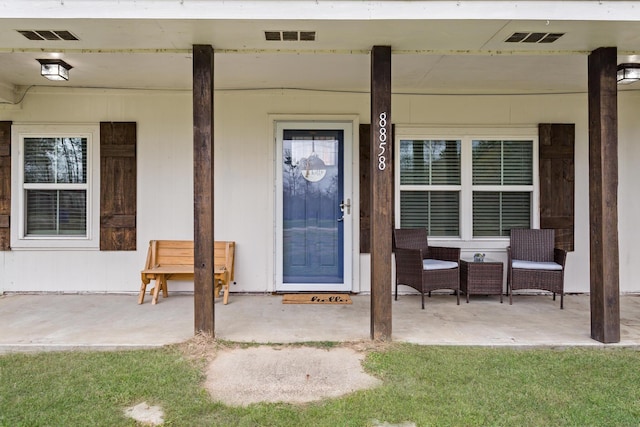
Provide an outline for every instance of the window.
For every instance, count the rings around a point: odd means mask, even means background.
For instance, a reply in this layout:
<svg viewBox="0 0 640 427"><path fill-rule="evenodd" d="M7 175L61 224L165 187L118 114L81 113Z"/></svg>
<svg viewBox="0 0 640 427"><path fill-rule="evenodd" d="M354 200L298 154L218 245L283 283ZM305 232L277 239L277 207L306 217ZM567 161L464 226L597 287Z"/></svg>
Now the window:
<svg viewBox="0 0 640 427"><path fill-rule="evenodd" d="M533 189L533 176L532 172L533 156L533 141L529 140L514 141L506 140L472 140L473 223L473 237L482 237L509 236L510 228L530 228L531 222L531 197Z"/></svg>
<svg viewBox="0 0 640 427"><path fill-rule="evenodd" d="M461 171L460 154L461 140L400 140L400 228L426 227L430 236L459 236L459 222Z"/></svg>
<svg viewBox="0 0 640 427"><path fill-rule="evenodd" d="M441 132L437 137L431 137L427 129L417 131L398 129L397 148L398 167L396 172L398 224L401 228L422 227L427 229L430 236L468 240L476 238L508 238L511 228L528 228L534 226L535 182L534 176L537 141L535 131L520 129L515 131L482 129L477 131L449 129Z"/></svg>
<svg viewBox="0 0 640 427"><path fill-rule="evenodd" d="M97 197L97 189L92 186L93 180L91 174L95 164L98 151L93 145L98 133L96 127L19 125L12 128L14 151L19 156L14 156L14 189L17 197L13 198L13 217L18 219L12 222L12 247L83 247L98 247L95 241L97 220L92 217L98 213L97 206L93 206Z"/></svg>
<svg viewBox="0 0 640 427"><path fill-rule="evenodd" d="M25 236L57 236L64 235L87 236L86 220L87 206L87 137L24 137L23 142L23 151L25 214Z"/></svg>

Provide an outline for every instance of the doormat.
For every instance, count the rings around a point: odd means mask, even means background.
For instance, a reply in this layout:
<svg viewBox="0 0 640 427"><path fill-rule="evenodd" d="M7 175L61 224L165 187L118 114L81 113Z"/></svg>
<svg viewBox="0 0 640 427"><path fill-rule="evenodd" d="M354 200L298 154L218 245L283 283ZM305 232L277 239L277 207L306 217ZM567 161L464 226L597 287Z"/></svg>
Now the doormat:
<svg viewBox="0 0 640 427"><path fill-rule="evenodd" d="M352 304L352 300L348 294L330 294L318 293L316 294L303 293L299 294L283 294L282 304Z"/></svg>

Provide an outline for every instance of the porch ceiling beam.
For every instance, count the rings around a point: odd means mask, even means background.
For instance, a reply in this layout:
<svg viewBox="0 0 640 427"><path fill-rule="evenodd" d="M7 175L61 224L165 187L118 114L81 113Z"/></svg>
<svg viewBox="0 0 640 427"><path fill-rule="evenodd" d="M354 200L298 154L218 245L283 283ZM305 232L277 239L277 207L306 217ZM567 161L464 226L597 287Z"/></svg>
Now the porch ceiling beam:
<svg viewBox="0 0 640 427"><path fill-rule="evenodd" d="M588 59L588 100L589 122L589 194L590 216L590 294L591 316L591 338L604 343L615 343L620 341L619 268L618 228L617 205L618 167L617 103L616 64L617 51L616 47L605 47L594 50Z"/></svg>
<svg viewBox="0 0 640 427"><path fill-rule="evenodd" d="M194 310L195 332L201 332L214 336L214 233L214 194L213 171L213 138L214 132L213 107L214 55L212 46L207 45L193 45L193 127L194 169Z"/></svg>
<svg viewBox="0 0 640 427"><path fill-rule="evenodd" d="M236 19L265 21L298 19L311 21L332 19L349 20L414 20L418 16L428 15L431 20L473 19L528 20L602 20L604 16L611 20L633 20L637 13L634 1L582 1L560 2L551 0L525 1L478 0L474 1L447 0L443 1L400 1L290 0L284 8L280 2L272 0L232 1L212 1L208 7L201 2L178 0L173 1L159 0L148 0L125 2L118 0L102 0L99 9L90 1L3 0L3 18L94 19L98 16L102 19L134 19L231 20Z"/></svg>
<svg viewBox="0 0 640 427"><path fill-rule="evenodd" d="M578 50L574 49L568 50L553 49L545 50L505 49L496 50L482 49L398 49L391 52L394 55L421 55L444 56L450 55L463 56L586 56L592 52L588 50ZM368 55L371 51L359 49L255 49L224 49L216 50L216 54L325 54L348 55ZM630 55L639 54L640 50L626 50L619 52L619 55Z"/></svg>
<svg viewBox="0 0 640 427"><path fill-rule="evenodd" d="M393 153L393 141L391 137L391 46L374 46L371 52L371 118L370 137L371 199L371 234L370 238L371 246L371 338L375 340L391 341L392 329L391 287L392 277L391 273L393 200L393 163L391 154Z"/></svg>

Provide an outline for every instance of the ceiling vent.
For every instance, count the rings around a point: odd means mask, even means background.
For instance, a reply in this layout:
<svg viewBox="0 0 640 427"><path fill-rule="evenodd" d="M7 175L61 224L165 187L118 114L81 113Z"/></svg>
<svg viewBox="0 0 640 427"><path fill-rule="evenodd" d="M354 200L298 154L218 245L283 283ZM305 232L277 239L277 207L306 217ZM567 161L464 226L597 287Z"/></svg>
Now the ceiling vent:
<svg viewBox="0 0 640 427"><path fill-rule="evenodd" d="M516 32L506 39L505 42L512 43L553 43L566 33L551 33L529 32Z"/></svg>
<svg viewBox="0 0 640 427"><path fill-rule="evenodd" d="M76 36L69 31L65 30L16 30L26 38L30 40L39 41L45 40L48 41L72 41L79 40Z"/></svg>
<svg viewBox="0 0 640 427"><path fill-rule="evenodd" d="M315 41L316 37L316 31L265 31L265 39L268 41Z"/></svg>

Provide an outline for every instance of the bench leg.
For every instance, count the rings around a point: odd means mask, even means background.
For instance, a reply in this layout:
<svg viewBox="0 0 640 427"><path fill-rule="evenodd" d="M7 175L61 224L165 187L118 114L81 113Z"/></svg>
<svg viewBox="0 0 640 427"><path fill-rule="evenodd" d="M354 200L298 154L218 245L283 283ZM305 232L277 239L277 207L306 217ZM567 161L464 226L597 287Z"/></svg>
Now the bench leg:
<svg viewBox="0 0 640 427"><path fill-rule="evenodd" d="M224 291L223 304L226 305L228 304L229 290L229 283L228 281L223 285L224 287Z"/></svg>
<svg viewBox="0 0 640 427"><path fill-rule="evenodd" d="M146 285L143 281L140 288L140 289L138 301L138 304L142 304L144 301L144 299L146 291Z"/></svg>
<svg viewBox="0 0 640 427"><path fill-rule="evenodd" d="M163 297L166 298L168 297L168 291L167 278L164 276L163 275L162 286Z"/></svg>
<svg viewBox="0 0 640 427"><path fill-rule="evenodd" d="M160 292L160 289L164 286L163 283L165 282L165 278L163 274L157 275L155 287L153 290L152 304L154 305L157 304L158 297Z"/></svg>

